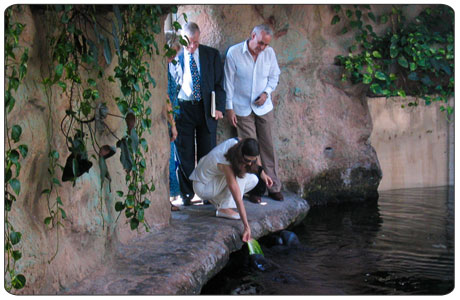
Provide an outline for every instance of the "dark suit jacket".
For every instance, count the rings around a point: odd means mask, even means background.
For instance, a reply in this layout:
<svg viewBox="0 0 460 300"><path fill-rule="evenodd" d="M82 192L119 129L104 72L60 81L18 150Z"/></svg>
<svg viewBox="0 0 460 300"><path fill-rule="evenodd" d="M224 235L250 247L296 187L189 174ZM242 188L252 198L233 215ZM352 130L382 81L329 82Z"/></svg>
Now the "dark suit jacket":
<svg viewBox="0 0 460 300"><path fill-rule="evenodd" d="M216 132L217 126L217 121L211 117L211 92L215 90L216 98L216 109L225 114L225 108L226 94L223 88L223 79L224 77L222 61L218 50L204 45L199 45L199 58L201 81L201 91L205 114L206 118L206 122L209 132L213 133ZM182 52L179 56L179 61L184 71L184 53Z"/></svg>

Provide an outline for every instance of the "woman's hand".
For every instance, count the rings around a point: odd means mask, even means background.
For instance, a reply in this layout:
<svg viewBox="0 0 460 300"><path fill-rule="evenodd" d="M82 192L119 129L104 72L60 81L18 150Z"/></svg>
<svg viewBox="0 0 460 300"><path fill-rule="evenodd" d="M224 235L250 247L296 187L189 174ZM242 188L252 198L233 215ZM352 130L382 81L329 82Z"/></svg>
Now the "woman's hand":
<svg viewBox="0 0 460 300"><path fill-rule="evenodd" d="M242 241L244 242L248 242L251 238L251 231L249 226L245 227L242 237Z"/></svg>

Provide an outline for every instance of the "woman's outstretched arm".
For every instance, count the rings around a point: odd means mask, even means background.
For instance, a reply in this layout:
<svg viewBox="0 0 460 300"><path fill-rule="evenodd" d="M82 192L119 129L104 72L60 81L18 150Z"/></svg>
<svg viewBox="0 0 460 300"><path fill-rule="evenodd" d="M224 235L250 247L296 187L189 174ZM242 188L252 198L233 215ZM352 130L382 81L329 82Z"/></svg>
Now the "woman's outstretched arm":
<svg viewBox="0 0 460 300"><path fill-rule="evenodd" d="M244 226L244 230L242 238L243 242L248 242L251 238L251 230L248 222L245 207L242 198L242 193L240 189L236 180L236 177L230 165L218 164L218 168L224 173L226 180L228 186L235 202L242 221Z"/></svg>

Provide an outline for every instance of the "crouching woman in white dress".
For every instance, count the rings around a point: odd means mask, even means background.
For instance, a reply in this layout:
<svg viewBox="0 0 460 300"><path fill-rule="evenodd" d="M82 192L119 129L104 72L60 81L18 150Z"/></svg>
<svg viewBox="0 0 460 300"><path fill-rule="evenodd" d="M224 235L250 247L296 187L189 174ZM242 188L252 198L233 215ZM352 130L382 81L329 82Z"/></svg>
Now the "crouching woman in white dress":
<svg viewBox="0 0 460 300"><path fill-rule="evenodd" d="M225 218L238 220L241 219L244 225L244 230L242 238L243 242L247 242L251 237L251 232L243 202L243 195L253 189L258 184L258 179L256 175L249 172L256 173L260 166L258 158L259 152L259 147L257 141L251 138L240 140L237 138L232 138L221 143L199 161L197 166L189 177L193 182L194 191L201 199L210 201L216 208L216 216ZM261 179L265 181L267 187L271 187L273 183L272 179L262 171L261 175ZM236 207L238 212L234 211Z"/></svg>

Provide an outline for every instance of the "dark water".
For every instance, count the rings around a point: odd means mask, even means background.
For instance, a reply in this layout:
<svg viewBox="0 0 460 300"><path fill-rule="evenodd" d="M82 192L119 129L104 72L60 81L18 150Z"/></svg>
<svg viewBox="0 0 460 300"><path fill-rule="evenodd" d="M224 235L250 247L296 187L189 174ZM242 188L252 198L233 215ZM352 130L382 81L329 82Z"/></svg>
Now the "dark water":
<svg viewBox="0 0 460 300"><path fill-rule="evenodd" d="M228 265L202 289L202 294L251 294L274 295L444 295L450 293L454 287L454 187L438 187L396 190L381 192L378 202L345 204L312 208L303 222L298 226L289 230L296 233L301 243L299 247L269 246L269 237L260 239L265 256L271 263L268 271L263 272L248 269L247 248L233 254Z"/></svg>

